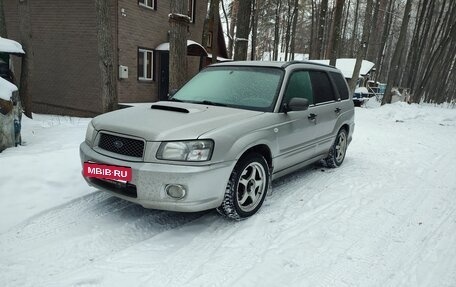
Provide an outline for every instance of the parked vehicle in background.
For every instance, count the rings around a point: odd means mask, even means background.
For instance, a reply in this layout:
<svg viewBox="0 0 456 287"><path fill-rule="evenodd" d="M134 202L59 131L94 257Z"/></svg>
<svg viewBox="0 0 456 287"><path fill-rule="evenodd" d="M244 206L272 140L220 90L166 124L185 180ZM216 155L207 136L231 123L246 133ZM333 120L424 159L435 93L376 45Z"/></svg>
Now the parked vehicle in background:
<svg viewBox="0 0 456 287"><path fill-rule="evenodd" d="M345 79L339 70L331 66L307 62L229 62L211 66L203 70L178 91L170 100L128 108L101 115L93 119L88 127L85 141L79 146L84 177L90 185L109 192L116 196L142 205L147 208L189 212L216 208L223 215L232 219L242 219L255 214L261 206L270 187L270 181L319 160L329 167L338 167L343 163L348 145L352 138L354 127L354 107Z"/></svg>
<svg viewBox="0 0 456 287"><path fill-rule="evenodd" d="M361 106L368 100L374 96L379 103L382 99L386 89L386 84L370 80L365 83L365 86L360 86L360 84L364 82L360 79L359 83L354 92L353 99L355 107L356 106Z"/></svg>

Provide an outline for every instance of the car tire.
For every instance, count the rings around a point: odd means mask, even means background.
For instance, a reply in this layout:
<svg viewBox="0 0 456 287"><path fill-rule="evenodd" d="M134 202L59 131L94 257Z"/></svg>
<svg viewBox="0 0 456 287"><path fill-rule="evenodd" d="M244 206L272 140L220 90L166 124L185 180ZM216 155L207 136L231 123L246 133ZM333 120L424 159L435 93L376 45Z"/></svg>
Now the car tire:
<svg viewBox="0 0 456 287"><path fill-rule="evenodd" d="M216 209L220 214L230 219L237 220L241 220L250 217L258 211L263 203L270 185L269 181L270 177L268 165L264 157L256 153L250 153L240 159L233 170L228 181L222 205Z"/></svg>
<svg viewBox="0 0 456 287"><path fill-rule="evenodd" d="M343 162L345 157L348 144L348 142L347 131L343 128L341 129L340 129L338 133L334 143L331 147L328 156L324 159L323 160L323 165L332 168L336 168L340 166Z"/></svg>

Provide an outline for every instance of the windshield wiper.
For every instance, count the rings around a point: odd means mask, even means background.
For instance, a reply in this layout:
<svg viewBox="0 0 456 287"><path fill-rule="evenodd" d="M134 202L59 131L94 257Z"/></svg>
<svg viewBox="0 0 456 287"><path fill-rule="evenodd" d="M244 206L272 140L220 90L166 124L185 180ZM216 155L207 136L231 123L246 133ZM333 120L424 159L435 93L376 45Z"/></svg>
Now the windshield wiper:
<svg viewBox="0 0 456 287"><path fill-rule="evenodd" d="M185 101L178 99L174 98L170 98L167 100L172 101L179 102L183 102Z"/></svg>
<svg viewBox="0 0 456 287"><path fill-rule="evenodd" d="M208 105L219 106L226 107L227 105L220 103L213 102L211 101L206 100L197 102L194 103Z"/></svg>

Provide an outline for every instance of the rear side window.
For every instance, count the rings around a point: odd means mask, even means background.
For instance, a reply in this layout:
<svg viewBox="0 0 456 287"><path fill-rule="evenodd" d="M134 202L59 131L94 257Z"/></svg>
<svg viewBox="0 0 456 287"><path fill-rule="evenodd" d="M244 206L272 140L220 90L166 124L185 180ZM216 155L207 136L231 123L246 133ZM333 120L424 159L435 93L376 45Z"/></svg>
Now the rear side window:
<svg viewBox="0 0 456 287"><path fill-rule="evenodd" d="M310 71L310 79L311 79L314 98L314 101L316 104L331 101L335 101L336 97L331 83L329 78L326 72L320 71Z"/></svg>
<svg viewBox="0 0 456 287"><path fill-rule="evenodd" d="M340 73L330 72L330 74L335 84L340 96L341 100L345 100L349 98L349 94L346 81Z"/></svg>
<svg viewBox="0 0 456 287"><path fill-rule="evenodd" d="M287 86L283 101L284 103L288 103L291 99L295 97L300 98L305 98L309 100L310 105L314 103L314 100L312 91L312 87L310 79L309 71L295 71L290 77Z"/></svg>

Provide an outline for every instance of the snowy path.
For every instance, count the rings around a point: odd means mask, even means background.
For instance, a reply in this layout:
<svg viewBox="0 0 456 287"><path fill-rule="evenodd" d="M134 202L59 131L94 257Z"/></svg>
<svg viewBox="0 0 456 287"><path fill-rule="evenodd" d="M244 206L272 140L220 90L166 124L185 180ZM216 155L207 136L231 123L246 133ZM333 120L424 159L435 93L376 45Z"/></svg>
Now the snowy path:
<svg viewBox="0 0 456 287"><path fill-rule="evenodd" d="M456 109L396 104L387 107L372 109L357 109L355 135L343 167L334 170L313 166L273 182L273 192L257 215L243 222L227 222L212 211L190 214L148 210L86 187L79 177L79 161L61 165L60 177L72 181L71 185L54 183L58 179L23 182L0 181L0 210L7 210L4 218L13 220L0 225L0 285L5 286L456 286ZM64 123L48 129L35 129L37 133L48 134L67 133L66 140L57 151L45 150L38 140L21 149L0 154L2 172L5 163L24 156L22 166L13 166L9 172L14 175L23 168L33 170L39 167L41 156L49 156L54 163L76 151L75 137L84 135L85 119L81 123ZM30 212L29 201L36 203ZM21 195L11 197L12 191ZM56 198L46 197L49 192Z"/></svg>

